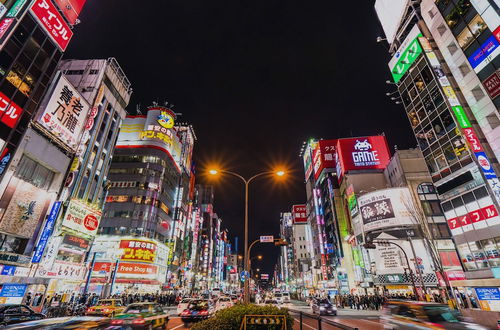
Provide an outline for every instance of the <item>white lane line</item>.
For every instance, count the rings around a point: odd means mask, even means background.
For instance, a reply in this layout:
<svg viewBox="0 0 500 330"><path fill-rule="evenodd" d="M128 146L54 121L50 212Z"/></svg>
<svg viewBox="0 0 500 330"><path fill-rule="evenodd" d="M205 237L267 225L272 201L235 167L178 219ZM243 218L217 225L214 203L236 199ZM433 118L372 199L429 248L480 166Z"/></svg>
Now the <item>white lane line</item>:
<svg viewBox="0 0 500 330"><path fill-rule="evenodd" d="M173 330L181 327L185 325L183 324L181 324L173 328L170 329Z"/></svg>
<svg viewBox="0 0 500 330"><path fill-rule="evenodd" d="M302 323L302 325L314 330L318 330L317 329L305 323ZM295 318L294 319L300 326L300 320Z"/></svg>

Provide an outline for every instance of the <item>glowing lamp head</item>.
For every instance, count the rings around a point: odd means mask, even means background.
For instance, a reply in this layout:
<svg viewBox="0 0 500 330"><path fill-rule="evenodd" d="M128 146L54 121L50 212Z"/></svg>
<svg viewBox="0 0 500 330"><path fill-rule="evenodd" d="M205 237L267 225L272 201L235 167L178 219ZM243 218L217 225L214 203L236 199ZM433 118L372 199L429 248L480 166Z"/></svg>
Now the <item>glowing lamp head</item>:
<svg viewBox="0 0 500 330"><path fill-rule="evenodd" d="M263 257L262 255L258 255L257 257L260 261Z"/></svg>
<svg viewBox="0 0 500 330"><path fill-rule="evenodd" d="M209 170L209 173L212 175L217 175L218 173L218 171L214 169L210 169L212 170Z"/></svg>
<svg viewBox="0 0 500 330"><path fill-rule="evenodd" d="M285 175L285 171L279 170L281 171L277 171L276 174L278 176L284 176Z"/></svg>

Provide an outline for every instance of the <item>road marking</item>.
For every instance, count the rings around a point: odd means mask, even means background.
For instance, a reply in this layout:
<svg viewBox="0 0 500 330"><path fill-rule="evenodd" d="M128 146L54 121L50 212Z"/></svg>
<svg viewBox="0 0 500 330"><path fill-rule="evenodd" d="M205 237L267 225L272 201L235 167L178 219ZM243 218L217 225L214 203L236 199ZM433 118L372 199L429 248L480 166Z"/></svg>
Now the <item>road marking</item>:
<svg viewBox="0 0 500 330"><path fill-rule="evenodd" d="M317 329L305 323L302 323L302 325L314 330L318 330ZM300 320L295 318L294 319L300 326Z"/></svg>
<svg viewBox="0 0 500 330"><path fill-rule="evenodd" d="M173 328L170 329L173 330L181 327L185 325L183 324L181 324Z"/></svg>

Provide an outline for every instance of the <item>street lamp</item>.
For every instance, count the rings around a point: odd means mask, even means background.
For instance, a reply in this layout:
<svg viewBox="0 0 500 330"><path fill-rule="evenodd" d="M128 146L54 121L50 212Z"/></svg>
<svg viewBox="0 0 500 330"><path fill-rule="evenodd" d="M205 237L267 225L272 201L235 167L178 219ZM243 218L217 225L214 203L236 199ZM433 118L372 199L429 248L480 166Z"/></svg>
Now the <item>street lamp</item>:
<svg viewBox="0 0 500 330"><path fill-rule="evenodd" d="M287 173L283 170L269 171L262 172L255 175L247 179L239 174L229 171L223 170L211 169L208 171L210 175L227 174L238 178L244 182L245 188L245 205L244 228L244 268L245 272L248 272L249 255L248 254L248 211L249 189L249 184L255 179L262 176L267 175L275 175L281 177ZM248 281L244 281L244 299L245 303L250 303L249 286Z"/></svg>

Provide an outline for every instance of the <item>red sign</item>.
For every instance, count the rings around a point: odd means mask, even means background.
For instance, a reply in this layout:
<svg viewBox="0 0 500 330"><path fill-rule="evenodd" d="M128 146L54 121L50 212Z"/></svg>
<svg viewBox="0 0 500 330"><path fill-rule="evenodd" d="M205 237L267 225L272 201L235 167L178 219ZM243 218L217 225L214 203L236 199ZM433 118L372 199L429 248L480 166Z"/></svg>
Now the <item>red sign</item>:
<svg viewBox="0 0 500 330"><path fill-rule="evenodd" d="M93 214L89 214L85 216L84 221L84 225L87 230L92 231L97 229L99 222L99 221L96 216L92 215Z"/></svg>
<svg viewBox="0 0 500 330"><path fill-rule="evenodd" d="M75 236L73 235L66 234L64 237L63 242L65 244L73 246L84 249L87 249L90 245L90 241L84 238Z"/></svg>
<svg viewBox="0 0 500 330"><path fill-rule="evenodd" d="M335 153L336 145L338 140L319 140L316 149L314 149L312 153L313 161L314 174L316 181L322 172L324 168L330 168L334 169L336 167L335 158Z"/></svg>
<svg viewBox="0 0 500 330"><path fill-rule="evenodd" d="M119 248L125 250L120 260L125 260L147 262L154 262L156 249L157 249L156 243L150 241L142 240L121 240Z"/></svg>
<svg viewBox="0 0 500 330"><path fill-rule="evenodd" d="M23 109L15 103L2 93L0 91L0 121L11 128L14 128L18 121L21 116Z"/></svg>
<svg viewBox="0 0 500 330"><path fill-rule="evenodd" d="M498 42L500 42L500 26L498 27L493 31L493 35L494 35Z"/></svg>
<svg viewBox="0 0 500 330"><path fill-rule="evenodd" d="M292 208L293 223L295 224L298 223L307 223L307 216L306 209L306 205L300 204L302 205L293 205Z"/></svg>
<svg viewBox="0 0 500 330"><path fill-rule="evenodd" d="M444 272L448 280L451 281L466 280L465 274L463 271L459 270L449 270Z"/></svg>
<svg viewBox="0 0 500 330"><path fill-rule="evenodd" d="M472 223L475 223L495 217L499 215L497 210L493 204L488 206L468 213L469 214L462 215L458 217L447 220L449 226L452 230L460 227L468 225Z"/></svg>
<svg viewBox="0 0 500 330"><path fill-rule="evenodd" d="M136 274L140 275L157 274L157 266L153 265L134 263L126 263L120 262L118 266L117 274ZM112 263L108 262L95 262L93 270L98 272L103 271L108 273L111 271L111 267ZM114 267L114 262L113 265Z"/></svg>
<svg viewBox="0 0 500 330"><path fill-rule="evenodd" d="M63 51L65 51L69 42L73 35L73 33L68 25L59 13L54 4L49 0L35 0L30 10L52 39L59 47Z"/></svg>
<svg viewBox="0 0 500 330"><path fill-rule="evenodd" d="M15 18L5 18L1 21L0 22L0 40L1 40L12 25L13 22L14 24Z"/></svg>
<svg viewBox="0 0 500 330"><path fill-rule="evenodd" d="M70 24L74 25L83 7L86 2L86 0L55 0L55 2L62 12L63 14L69 22Z"/></svg>
<svg viewBox="0 0 500 330"><path fill-rule="evenodd" d="M337 152L340 163L338 167L342 168L342 173L338 173L341 177L346 172L353 170L382 169L386 168L390 161L390 153L385 136L371 136L369 137L364 137L343 139L339 139L337 143Z"/></svg>
<svg viewBox="0 0 500 330"><path fill-rule="evenodd" d="M471 148L474 153L483 151L483 149L480 143L479 139L472 128L465 128L464 127L463 132Z"/></svg>
<svg viewBox="0 0 500 330"><path fill-rule="evenodd" d="M493 99L500 95L500 72L497 68L497 71L491 75L482 82L490 97Z"/></svg>

